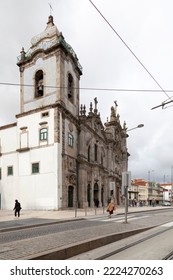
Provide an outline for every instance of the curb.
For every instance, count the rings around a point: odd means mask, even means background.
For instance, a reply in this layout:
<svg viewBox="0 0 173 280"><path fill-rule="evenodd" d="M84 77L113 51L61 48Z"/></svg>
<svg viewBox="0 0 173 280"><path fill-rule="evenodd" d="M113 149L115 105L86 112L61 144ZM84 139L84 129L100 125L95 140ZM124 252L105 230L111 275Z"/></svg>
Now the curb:
<svg viewBox="0 0 173 280"><path fill-rule="evenodd" d="M130 231L113 234L108 235L97 238L89 239L87 241L83 242L79 242L74 245L70 246L65 246L60 248L56 248L52 250L50 250L37 254L31 255L27 257L27 260L64 260L73 257L77 255L97 248L111 243L115 242L133 235L137 234L155 227L156 226L149 226L151 227L147 227Z"/></svg>
<svg viewBox="0 0 173 280"><path fill-rule="evenodd" d="M13 231L21 230L24 229L28 229L30 228L44 226L51 225L59 223L64 223L74 221L72 222L83 220L84 220L89 216L85 216L81 217L71 217L66 219L58 220L57 220L53 222L48 222L37 224L23 225L15 226L4 228L0 228L0 233L8 232ZM131 214L135 213L146 212L151 211L150 209L143 209L145 210L135 211L128 211L127 214ZM123 215L124 213L120 212L122 213L116 213L116 215ZM167 208L161 208L163 211L169 209ZM102 214L99 214L94 216L98 216L96 217L102 216ZM157 210L159 209L152 209L152 211L158 211Z"/></svg>
<svg viewBox="0 0 173 280"><path fill-rule="evenodd" d="M84 220L83 218L80 218L76 219L70 219L64 220L66 219L62 220L58 220L53 222L49 222L37 224L24 225L20 226L16 226L12 227L14 226L8 228L4 228L0 229L0 233L15 231L20 230L32 228L46 226L56 224L70 222L74 221L72 222L74 222L82 220Z"/></svg>

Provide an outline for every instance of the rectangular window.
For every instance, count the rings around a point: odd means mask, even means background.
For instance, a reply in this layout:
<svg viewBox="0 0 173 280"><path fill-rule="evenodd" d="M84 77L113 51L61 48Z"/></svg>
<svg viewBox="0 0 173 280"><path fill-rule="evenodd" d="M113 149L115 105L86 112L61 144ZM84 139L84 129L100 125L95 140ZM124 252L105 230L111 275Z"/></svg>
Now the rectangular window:
<svg viewBox="0 0 173 280"><path fill-rule="evenodd" d="M47 110L45 113L44 111L41 115L42 118L49 117L49 112Z"/></svg>
<svg viewBox="0 0 173 280"><path fill-rule="evenodd" d="M69 132L68 137L68 145L71 147L73 147L73 143L74 141L73 134L72 136Z"/></svg>
<svg viewBox="0 0 173 280"><path fill-rule="evenodd" d="M39 163L32 163L32 174L36 174L39 173Z"/></svg>
<svg viewBox="0 0 173 280"><path fill-rule="evenodd" d="M7 176L12 176L13 174L13 166L8 166L7 169Z"/></svg>
<svg viewBox="0 0 173 280"><path fill-rule="evenodd" d="M41 129L40 130L40 141L46 141L47 139L48 132L47 128L43 128Z"/></svg>

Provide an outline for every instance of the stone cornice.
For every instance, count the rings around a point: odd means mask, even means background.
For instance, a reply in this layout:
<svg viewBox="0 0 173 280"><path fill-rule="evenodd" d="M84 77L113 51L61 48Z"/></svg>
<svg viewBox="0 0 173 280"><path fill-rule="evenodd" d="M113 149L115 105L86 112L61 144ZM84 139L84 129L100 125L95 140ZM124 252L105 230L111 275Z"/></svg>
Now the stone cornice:
<svg viewBox="0 0 173 280"><path fill-rule="evenodd" d="M43 111L48 110L54 108L58 108L60 109L63 114L64 112L65 117L73 121L76 125L77 126L79 126L78 121L78 119L72 115L72 113L68 110L66 109L64 104L60 101L59 101L55 103L50 105L45 106L41 108L34 109L26 112L21 113L16 115L16 118L20 118L25 116L37 113Z"/></svg>
<svg viewBox="0 0 173 280"><path fill-rule="evenodd" d="M24 66L33 60L35 56L39 54L39 53L48 54L56 50L61 49L67 55L69 55L73 61L80 75L82 75L82 66L81 66L75 53L71 46L65 41L61 33L55 40L51 41L40 42L35 48L30 48L29 51L22 56L20 56L19 55L17 64L19 67Z"/></svg>
<svg viewBox="0 0 173 280"><path fill-rule="evenodd" d="M49 106L44 106L44 107L31 110L26 112L20 113L16 115L16 118L20 118L25 116L39 112L53 108L53 105L47 105Z"/></svg>
<svg viewBox="0 0 173 280"><path fill-rule="evenodd" d="M1 130L7 129L18 125L17 124L16 122L14 123L8 124L0 127L0 131Z"/></svg>
<svg viewBox="0 0 173 280"><path fill-rule="evenodd" d="M28 147L24 148L21 148L15 150L20 153L30 151L30 148Z"/></svg>

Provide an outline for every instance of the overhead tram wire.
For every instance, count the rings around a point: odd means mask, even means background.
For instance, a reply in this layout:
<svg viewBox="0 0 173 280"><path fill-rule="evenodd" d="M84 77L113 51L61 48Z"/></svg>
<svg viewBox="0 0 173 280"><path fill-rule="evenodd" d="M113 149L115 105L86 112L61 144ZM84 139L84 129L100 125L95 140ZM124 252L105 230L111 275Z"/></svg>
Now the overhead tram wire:
<svg viewBox="0 0 173 280"><path fill-rule="evenodd" d="M164 92L160 89L135 89L111 88L105 88L87 87L73 87L73 89L83 90L92 91L108 91L125 92L144 92L149 93L147 92L155 93L159 93ZM4 82L0 82L0 85L9 86L18 86L31 87L35 87L35 85L28 84L12 83ZM64 88L64 89L68 87L64 86L58 86L46 85L45 88L53 88L57 89ZM170 90L165 90L168 92L173 93L173 89L168 89ZM168 99L165 101L166 102ZM173 101L172 99L171 102ZM172 98L171 96L170 98ZM169 102L170 104L170 101Z"/></svg>
<svg viewBox="0 0 173 280"><path fill-rule="evenodd" d="M101 16L104 20L109 26L122 42L125 46L131 53L140 64L153 80L156 83L163 93L165 93L165 94L172 103L173 101L171 99L171 98L158 82L150 72L141 61L135 54L132 50L122 38L115 29L105 17L102 13L91 0L89 0L89 1ZM157 107L159 106L157 106L153 108L151 109L153 109ZM162 106L161 104L160 106Z"/></svg>
<svg viewBox="0 0 173 280"><path fill-rule="evenodd" d="M159 105L155 106L156 107L151 108L151 110L161 107L163 108L161 109L165 109L173 106L173 105L168 106L165 108L164 106L173 102L173 100L166 99L166 100Z"/></svg>
<svg viewBox="0 0 173 280"><path fill-rule="evenodd" d="M171 101L163 102L162 103L162 104L156 106L150 109L152 110L156 109L160 107L162 107L163 110L164 108L164 106L168 104L173 102L173 100L169 100ZM169 105L169 107L170 107L170 106ZM167 106L167 108L168 108L168 107Z"/></svg>
<svg viewBox="0 0 173 280"><path fill-rule="evenodd" d="M164 105L171 103L172 101L173 103L172 97L171 97L166 93L169 92L173 92L173 90L164 90L154 77L139 59L127 44L122 38L108 21L94 4L91 0L89 0L90 2L102 17L110 27L123 43L126 47L140 64L149 75L154 81L160 89L161 90L151 89L124 89L106 88L91 88L83 87L79 88L75 87L73 88L76 89L94 91L109 91L128 92L164 92L168 98L166 101L162 102L162 104L154 107L151 109L159 108L157 107L162 107L163 109ZM12 83L0 82L0 85L15 86L36 87L34 86L36 85L32 85L22 84ZM53 86L49 85L51 86L43 86L46 88L67 88L65 87L61 87Z"/></svg>
<svg viewBox="0 0 173 280"><path fill-rule="evenodd" d="M164 90L154 77L139 59L127 44L113 27L100 11L91 0L89 0L90 2L109 26L119 38L123 43L126 47L140 64L149 75L154 81L158 86L160 89L161 90L156 90L130 89L125 89L103 88L78 88L74 87L74 89L86 90L101 91L110 91L129 92L164 92L170 101L166 102L164 102L160 105L152 108L153 109L163 106L169 103L173 102L173 101L170 96L166 93L169 92L173 92L173 90L167 90L167 92ZM0 82L0 85L17 86L35 87L35 85L20 84L12 83L4 83ZM65 88L67 87L48 86L44 86L47 88Z"/></svg>

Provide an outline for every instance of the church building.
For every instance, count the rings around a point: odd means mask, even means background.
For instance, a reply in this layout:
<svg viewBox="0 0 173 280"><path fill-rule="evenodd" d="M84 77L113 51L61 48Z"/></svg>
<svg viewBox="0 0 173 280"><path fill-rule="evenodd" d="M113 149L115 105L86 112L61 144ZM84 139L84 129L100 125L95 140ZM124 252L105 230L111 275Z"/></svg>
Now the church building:
<svg viewBox="0 0 173 280"><path fill-rule="evenodd" d="M80 77L82 73L82 68L73 49L66 41L55 25L52 16L49 17L45 31L31 39L31 46L26 53L23 47L17 62L20 75L20 113L16 115L16 122L0 127L0 209L13 209L15 198L20 201L23 209L40 209L55 210L76 207L82 208L106 205L109 199L113 198L118 205L122 203L121 188L122 172L127 170L128 155L126 142L127 134L126 123L121 126L117 109L117 103L113 102L110 112L110 117L105 124L102 123L98 109L98 101L96 97L90 104L89 112L86 112L86 105L80 105Z"/></svg>

